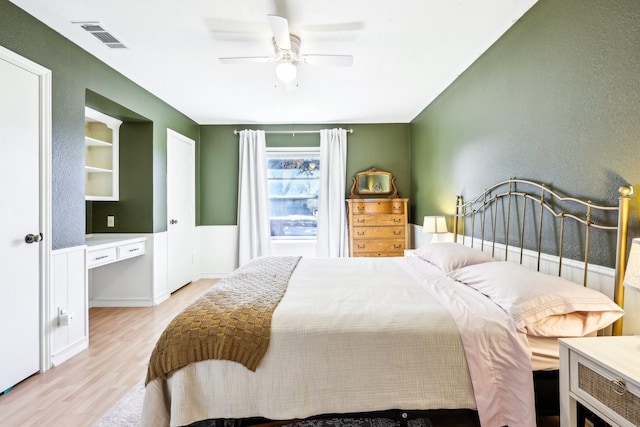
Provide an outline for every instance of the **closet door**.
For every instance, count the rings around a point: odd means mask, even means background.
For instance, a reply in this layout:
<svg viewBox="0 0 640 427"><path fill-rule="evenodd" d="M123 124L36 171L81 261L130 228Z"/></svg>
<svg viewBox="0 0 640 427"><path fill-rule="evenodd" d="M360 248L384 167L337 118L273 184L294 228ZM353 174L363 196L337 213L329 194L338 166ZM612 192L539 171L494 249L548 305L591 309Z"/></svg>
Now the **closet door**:
<svg viewBox="0 0 640 427"><path fill-rule="evenodd" d="M168 271L168 286L169 292L173 292L192 281L194 276L194 248L195 226L195 141L168 129L167 140L167 201L168 259L167 263Z"/></svg>
<svg viewBox="0 0 640 427"><path fill-rule="evenodd" d="M40 270L41 266L40 189L40 77L9 60L4 51L0 51L0 130L0 228L0 270L2 274L0 281L0 323L4 329L0 354L0 393L38 371L40 367Z"/></svg>

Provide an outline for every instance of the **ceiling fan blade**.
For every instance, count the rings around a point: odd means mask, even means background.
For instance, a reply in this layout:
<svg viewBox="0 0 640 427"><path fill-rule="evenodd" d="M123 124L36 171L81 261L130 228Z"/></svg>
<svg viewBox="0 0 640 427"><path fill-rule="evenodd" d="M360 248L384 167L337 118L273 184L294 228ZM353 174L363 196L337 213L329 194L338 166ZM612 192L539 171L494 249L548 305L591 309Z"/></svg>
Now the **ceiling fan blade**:
<svg viewBox="0 0 640 427"><path fill-rule="evenodd" d="M277 45L280 49L287 50L291 49L289 28L287 19L283 17L276 15L268 15L270 25L272 29L273 35Z"/></svg>
<svg viewBox="0 0 640 427"><path fill-rule="evenodd" d="M352 66L353 62L353 56L349 55L334 55L312 54L306 54L300 56L300 60L304 63L314 65L324 65L341 66L348 67Z"/></svg>
<svg viewBox="0 0 640 427"><path fill-rule="evenodd" d="M250 63L265 63L270 62L274 59L270 57L223 57L218 60L224 64L229 64Z"/></svg>

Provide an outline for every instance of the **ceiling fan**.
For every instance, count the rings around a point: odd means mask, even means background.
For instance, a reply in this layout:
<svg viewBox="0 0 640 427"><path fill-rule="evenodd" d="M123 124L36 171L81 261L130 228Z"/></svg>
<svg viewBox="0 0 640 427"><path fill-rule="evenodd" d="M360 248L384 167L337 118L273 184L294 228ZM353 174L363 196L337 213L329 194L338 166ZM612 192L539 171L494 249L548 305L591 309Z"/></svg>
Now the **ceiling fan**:
<svg viewBox="0 0 640 427"><path fill-rule="evenodd" d="M353 56L347 55L307 54L300 55L300 46L301 42L300 38L290 33L287 19L277 15L268 15L269 21L273 35L273 41L274 55L266 57L223 57L218 59L224 64L277 62L276 71L276 75L278 79L285 83L293 82L297 76L297 64L301 63L313 65L329 65L350 67L353 62Z"/></svg>

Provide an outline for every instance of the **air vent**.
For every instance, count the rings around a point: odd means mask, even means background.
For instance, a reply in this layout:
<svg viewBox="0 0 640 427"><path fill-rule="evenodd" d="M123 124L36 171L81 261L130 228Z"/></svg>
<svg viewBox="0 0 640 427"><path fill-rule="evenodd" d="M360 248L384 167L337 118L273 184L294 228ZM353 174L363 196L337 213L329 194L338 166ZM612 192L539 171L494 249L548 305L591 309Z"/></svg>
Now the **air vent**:
<svg viewBox="0 0 640 427"><path fill-rule="evenodd" d="M82 28L93 35L101 42L107 46L114 49L126 49L127 47L116 38L103 27L97 23L82 23L81 26Z"/></svg>

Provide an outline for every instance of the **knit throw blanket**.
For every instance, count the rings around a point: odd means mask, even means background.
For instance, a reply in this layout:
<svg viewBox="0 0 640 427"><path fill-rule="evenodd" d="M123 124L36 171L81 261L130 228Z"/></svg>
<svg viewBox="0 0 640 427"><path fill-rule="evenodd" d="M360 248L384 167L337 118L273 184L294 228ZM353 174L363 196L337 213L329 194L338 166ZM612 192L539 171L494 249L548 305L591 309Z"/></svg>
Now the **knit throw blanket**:
<svg viewBox="0 0 640 427"><path fill-rule="evenodd" d="M175 371L189 364L205 360L228 360L240 363L252 371L256 370L269 345L271 322L274 311L284 294L290 277L301 257L262 257L254 259L221 280L174 318L161 335L150 357L145 385L156 378L167 379Z"/></svg>

